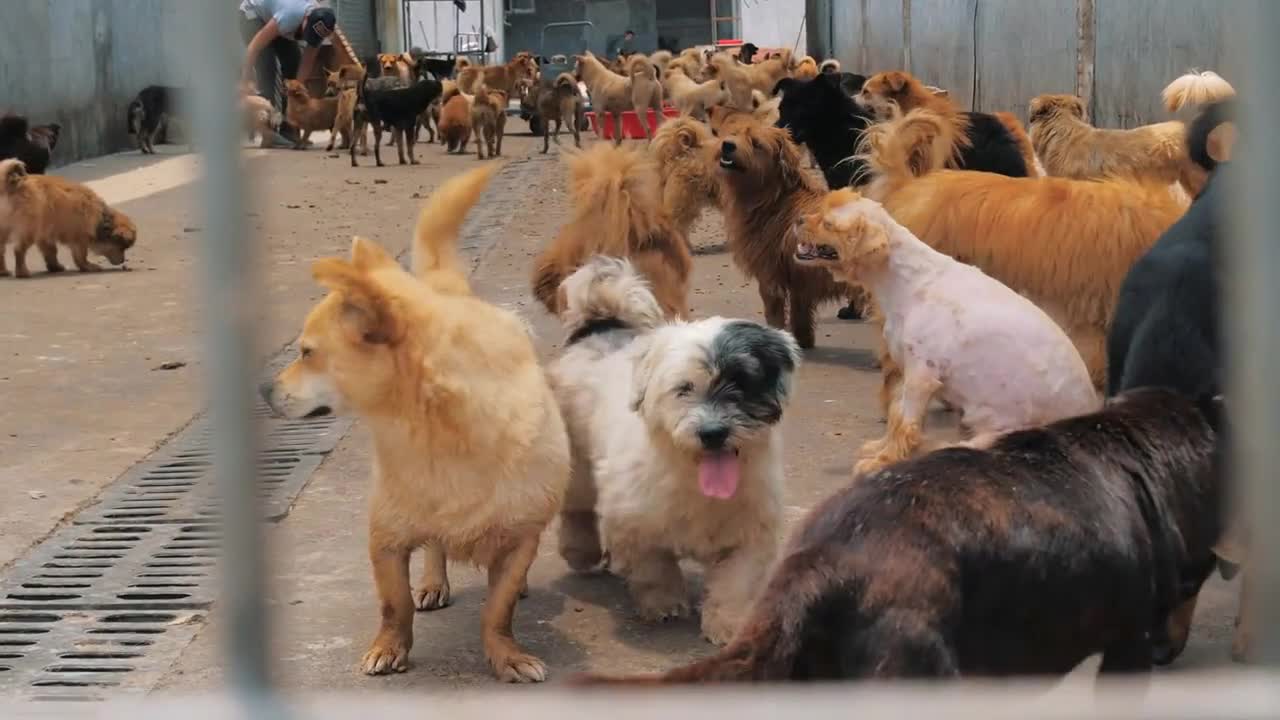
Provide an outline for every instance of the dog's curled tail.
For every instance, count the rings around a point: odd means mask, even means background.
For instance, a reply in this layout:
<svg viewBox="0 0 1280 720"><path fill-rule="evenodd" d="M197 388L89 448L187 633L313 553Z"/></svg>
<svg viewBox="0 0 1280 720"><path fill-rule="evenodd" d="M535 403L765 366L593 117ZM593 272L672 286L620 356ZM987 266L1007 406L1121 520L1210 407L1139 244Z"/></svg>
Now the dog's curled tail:
<svg viewBox="0 0 1280 720"><path fill-rule="evenodd" d="M568 89L576 93L578 89L577 81L571 73L563 72L558 75L553 84L558 88Z"/></svg>
<svg viewBox="0 0 1280 720"><path fill-rule="evenodd" d="M1210 103L1217 102L1235 96L1236 92L1231 84L1215 72L1193 70L1173 80L1162 92L1161 96L1167 110L1173 114L1185 108L1197 108Z"/></svg>
<svg viewBox="0 0 1280 720"><path fill-rule="evenodd" d="M453 294L468 294L470 290L466 277L455 252L459 233L466 216L499 168L498 164L491 164L451 179L434 192L422 208L415 228L412 265L414 274L437 291Z"/></svg>
<svg viewBox="0 0 1280 720"><path fill-rule="evenodd" d="M583 686L609 685L626 686L734 682L775 682L791 679L796 660L803 648L809 619L814 607L832 592L831 573L820 550L816 548L791 554L780 562L764 591L754 605L751 614L733 640L717 654L659 675L620 677L581 675L570 680L572 684Z"/></svg>
<svg viewBox="0 0 1280 720"><path fill-rule="evenodd" d="M8 114L0 118L0 139L7 140L25 137L29 128L28 121L24 116Z"/></svg>
<svg viewBox="0 0 1280 720"><path fill-rule="evenodd" d="M944 167L955 158L958 148L954 123L930 110L919 108L887 122L872 125L864 133L856 158L864 160L875 178L883 178L894 187Z"/></svg>
<svg viewBox="0 0 1280 720"><path fill-rule="evenodd" d="M572 334L596 323L613 323L618 326L639 329L651 329L664 323L664 313L647 282L626 259L596 254L564 280L556 291L560 295L561 315L564 326Z"/></svg>

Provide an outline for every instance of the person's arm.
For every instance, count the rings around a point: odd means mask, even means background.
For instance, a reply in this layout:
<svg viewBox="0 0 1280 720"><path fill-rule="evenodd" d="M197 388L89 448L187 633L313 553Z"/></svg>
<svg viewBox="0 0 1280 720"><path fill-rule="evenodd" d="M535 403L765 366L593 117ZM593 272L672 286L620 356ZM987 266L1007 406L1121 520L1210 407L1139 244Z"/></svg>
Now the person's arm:
<svg viewBox="0 0 1280 720"><path fill-rule="evenodd" d="M310 77L310 73L313 66L318 55L319 47L306 47L303 51L297 79L304 82Z"/></svg>
<svg viewBox="0 0 1280 720"><path fill-rule="evenodd" d="M252 38L246 50L241 77L242 82L249 80L258 57L265 47L279 36L279 27L274 17L264 25Z"/></svg>

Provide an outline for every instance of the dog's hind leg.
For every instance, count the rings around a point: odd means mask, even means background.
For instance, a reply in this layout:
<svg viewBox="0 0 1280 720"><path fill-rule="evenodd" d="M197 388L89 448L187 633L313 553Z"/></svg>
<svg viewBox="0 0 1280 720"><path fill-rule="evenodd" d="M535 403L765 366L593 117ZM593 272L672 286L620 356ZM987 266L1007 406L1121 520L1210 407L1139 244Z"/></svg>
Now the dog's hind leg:
<svg viewBox="0 0 1280 720"><path fill-rule="evenodd" d="M812 298L804 288L798 288L793 286L789 294L790 300L790 319L791 331L801 349L809 349L814 347L816 342L815 333L815 309Z"/></svg>
<svg viewBox="0 0 1280 720"><path fill-rule="evenodd" d="M361 661L361 670L366 674L372 675L404 671L407 667L407 657L412 645L412 626L415 608L410 583L409 565L411 547L384 547L381 542L376 526L370 529L369 548L375 582L381 606L381 624L377 636Z"/></svg>
<svg viewBox="0 0 1280 720"><path fill-rule="evenodd" d="M597 490L594 484L590 459L576 447L570 439L573 462L567 490L560 514L560 523L558 541L559 553L574 572L587 572L597 569L602 562L603 554L598 518L595 508L597 500Z"/></svg>
<svg viewBox="0 0 1280 720"><path fill-rule="evenodd" d="M407 152L410 164L415 165L419 164L415 155L416 138L412 130L402 131L402 137L404 137L407 145Z"/></svg>
<svg viewBox="0 0 1280 720"><path fill-rule="evenodd" d="M14 243L14 275L18 278L26 278L31 275L26 263L26 256L29 249L33 243L33 239L29 235L25 237L19 237Z"/></svg>
<svg viewBox="0 0 1280 720"><path fill-rule="evenodd" d="M450 586L447 574L447 563L446 554L442 545L436 542L428 542L424 547L423 575L420 585L413 590L414 606L422 612L444 608L450 604Z"/></svg>
<svg viewBox="0 0 1280 720"><path fill-rule="evenodd" d="M374 147L375 165L379 167L385 166L381 159L380 152L382 129L380 124L375 123L373 127Z"/></svg>
<svg viewBox="0 0 1280 720"><path fill-rule="evenodd" d="M766 321L768 325L775 328L782 329L786 323L786 295L764 280L759 280L758 285L758 291L763 302Z"/></svg>
<svg viewBox="0 0 1280 720"><path fill-rule="evenodd" d="M548 675L543 661L524 651L514 640L512 625L515 607L522 588L526 584L527 572L537 553L539 534L533 534L520 540L519 544L495 558L488 571L489 592L482 613L482 637L486 656L496 676L504 682L543 682Z"/></svg>
<svg viewBox="0 0 1280 720"><path fill-rule="evenodd" d="M931 618L918 611L898 610L887 610L862 632L856 632L844 642L840 652L843 676L888 679L933 678L953 678L959 676L959 664L955 650L947 641L945 635L934 626Z"/></svg>
<svg viewBox="0 0 1280 720"><path fill-rule="evenodd" d="M406 140L405 135L397 126L392 129L392 139L395 144L397 149L398 163L402 165L406 164L405 151Z"/></svg>
<svg viewBox="0 0 1280 720"><path fill-rule="evenodd" d="M47 271L51 273L56 273L64 271L64 266L59 262L56 242L49 239L37 240L37 244L44 259Z"/></svg>
<svg viewBox="0 0 1280 720"><path fill-rule="evenodd" d="M621 145L623 138L622 128L623 124L622 112L614 113L614 146Z"/></svg>
<svg viewBox="0 0 1280 720"><path fill-rule="evenodd" d="M8 240L8 232L4 233L0 233L0 277L6 277L10 275L10 271L8 270L6 256Z"/></svg>

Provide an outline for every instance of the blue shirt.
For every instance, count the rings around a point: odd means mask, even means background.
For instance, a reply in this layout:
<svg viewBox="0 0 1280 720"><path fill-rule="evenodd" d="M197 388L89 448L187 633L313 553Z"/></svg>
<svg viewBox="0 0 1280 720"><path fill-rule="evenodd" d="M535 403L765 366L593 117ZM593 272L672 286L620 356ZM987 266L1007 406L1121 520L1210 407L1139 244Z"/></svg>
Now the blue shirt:
<svg viewBox="0 0 1280 720"><path fill-rule="evenodd" d="M246 17L258 19L265 23L275 19L282 35L293 36L301 27L306 12L317 5L313 0L241 0L240 9Z"/></svg>

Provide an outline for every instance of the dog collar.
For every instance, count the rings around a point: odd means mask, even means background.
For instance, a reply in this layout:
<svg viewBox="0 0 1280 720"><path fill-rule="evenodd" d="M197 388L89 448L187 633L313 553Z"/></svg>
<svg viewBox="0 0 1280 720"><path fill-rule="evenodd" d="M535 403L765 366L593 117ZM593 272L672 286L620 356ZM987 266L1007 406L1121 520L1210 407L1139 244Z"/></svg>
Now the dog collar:
<svg viewBox="0 0 1280 720"><path fill-rule="evenodd" d="M599 334L613 330L626 329L628 326L618 318L599 318L591 321L580 327L571 334L566 342L566 347L572 345L593 335Z"/></svg>

